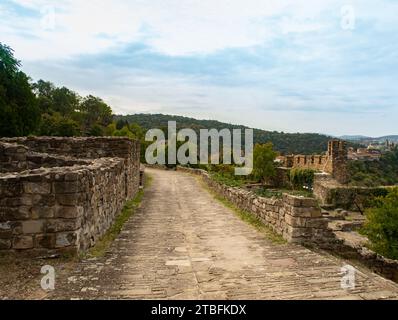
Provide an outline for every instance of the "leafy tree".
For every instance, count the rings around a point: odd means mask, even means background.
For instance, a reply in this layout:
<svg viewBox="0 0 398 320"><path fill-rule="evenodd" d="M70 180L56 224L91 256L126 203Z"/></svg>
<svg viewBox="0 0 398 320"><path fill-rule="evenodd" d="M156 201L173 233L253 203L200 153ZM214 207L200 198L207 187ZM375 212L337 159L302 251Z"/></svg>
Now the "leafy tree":
<svg viewBox="0 0 398 320"><path fill-rule="evenodd" d="M58 113L54 113L51 115L47 114L43 114L40 126L38 132L39 135L50 136L61 136L66 137L79 136L81 135L80 128L79 124L75 121L69 118L65 117Z"/></svg>
<svg viewBox="0 0 398 320"><path fill-rule="evenodd" d="M91 128L89 132L89 136L103 136L104 131L103 127L97 124L94 124Z"/></svg>
<svg viewBox="0 0 398 320"><path fill-rule="evenodd" d="M52 94L53 105L52 110L56 112L58 112L63 115L70 115L75 112L79 109L79 103L80 97L74 92L65 87L61 87L63 88L55 88Z"/></svg>
<svg viewBox="0 0 398 320"><path fill-rule="evenodd" d="M109 125L112 121L112 109L100 98L89 95L88 97L84 98L80 106L80 110L83 114L83 127L85 133L89 133L94 125L100 125L105 127Z"/></svg>
<svg viewBox="0 0 398 320"><path fill-rule="evenodd" d="M375 202L374 207L367 210L366 215L367 220L361 232L368 237L371 243L371 248L376 252L388 258L394 259L398 259L398 188L394 188L385 198L378 198Z"/></svg>
<svg viewBox="0 0 398 320"><path fill-rule="evenodd" d="M20 63L14 58L12 49L0 43L0 136L21 136L30 134L36 128L39 121L40 113L35 96L32 91L29 77L19 70Z"/></svg>
<svg viewBox="0 0 398 320"><path fill-rule="evenodd" d="M9 74L13 74L17 73L21 65L20 61L14 58L14 51L9 46L5 45L0 42L0 71L3 71L8 73Z"/></svg>
<svg viewBox="0 0 398 320"><path fill-rule="evenodd" d="M253 176L257 179L263 182L266 182L266 180L274 176L276 172L274 163L277 153L273 149L272 143L267 143L265 144L256 144L254 148L253 157L254 164L253 171Z"/></svg>
<svg viewBox="0 0 398 320"><path fill-rule="evenodd" d="M36 95L40 109L41 113L50 113L54 106L53 95L54 89L55 91L55 86L50 82L45 81L43 80L39 80L38 82L33 84L33 88L34 92Z"/></svg>
<svg viewBox="0 0 398 320"><path fill-rule="evenodd" d="M123 127L128 126L129 126L129 124L126 120L120 119L118 120L117 120L116 124L116 128L117 130L121 130Z"/></svg>
<svg viewBox="0 0 398 320"><path fill-rule="evenodd" d="M105 137L106 136L113 136L115 131L117 130L116 128L116 124L117 123L113 122L107 126L104 130Z"/></svg>

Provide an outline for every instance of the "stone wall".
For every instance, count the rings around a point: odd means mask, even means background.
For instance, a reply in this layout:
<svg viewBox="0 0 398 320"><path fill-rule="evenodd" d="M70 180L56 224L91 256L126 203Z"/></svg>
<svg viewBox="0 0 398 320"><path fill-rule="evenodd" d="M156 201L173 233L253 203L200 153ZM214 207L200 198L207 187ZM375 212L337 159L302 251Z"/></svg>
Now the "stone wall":
<svg viewBox="0 0 398 320"><path fill-rule="evenodd" d="M94 244L107 230L128 199L132 198L138 190L140 177L139 160L140 143L124 138L28 138L24 139L6 139L7 143L0 143L6 150L0 163L3 173L0 174L0 250L23 252L30 254L47 254L63 252L77 252L85 250ZM54 155L40 154L37 150L43 151L46 144ZM86 159L64 157L69 149L69 155L78 156ZM23 144L10 146L9 142L17 142ZM4 164L14 163L15 165L8 165L7 173ZM35 169L41 162L43 167ZM31 161L33 156L36 161Z"/></svg>
<svg viewBox="0 0 398 320"><path fill-rule="evenodd" d="M328 246L336 240L333 234L327 227L328 221L321 214L321 210L318 205L316 199L300 197L284 194L282 199L261 197L250 191L239 188L225 186L213 180L206 171L178 166L178 170L201 175L205 181L213 190L227 199L241 209L252 213L264 223L289 242L310 245L317 244L321 246Z"/></svg>
<svg viewBox="0 0 398 320"><path fill-rule="evenodd" d="M338 183L328 175L316 175L315 178L313 189L314 194L322 206L325 206L337 208L342 208L348 210L352 210L356 211L365 209L375 197L384 196L389 192L387 190L394 187L387 187L383 186L379 187L359 187L343 185Z"/></svg>

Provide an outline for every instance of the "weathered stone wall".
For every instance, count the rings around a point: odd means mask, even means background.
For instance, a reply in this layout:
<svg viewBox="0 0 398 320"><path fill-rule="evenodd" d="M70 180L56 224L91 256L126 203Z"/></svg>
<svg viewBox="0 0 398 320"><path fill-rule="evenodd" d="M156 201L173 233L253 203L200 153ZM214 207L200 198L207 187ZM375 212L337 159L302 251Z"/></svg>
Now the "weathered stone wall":
<svg viewBox="0 0 398 320"><path fill-rule="evenodd" d="M0 140L0 142L11 143L16 143L28 147L30 151L54 155L72 157L79 159L97 159L106 157L117 158L121 158L125 160L126 170L126 180L135 182L139 181L140 149L140 145L139 141L133 141L127 138L103 137L76 137L72 138L52 137L23 137L21 138L5 138ZM135 190L131 184L127 184L128 194L131 198L135 194Z"/></svg>
<svg viewBox="0 0 398 320"><path fill-rule="evenodd" d="M315 243L328 246L331 242L335 241L334 235L327 227L328 220L321 216L321 210L318 205L316 199L300 197L284 194L282 199L261 197L252 192L243 189L231 187L221 184L212 179L206 171L182 167L178 167L179 170L201 175L209 186L215 191L230 201L241 209L252 213L266 225L272 228L277 234L282 235L285 240L292 243L297 243L311 245Z"/></svg>
<svg viewBox="0 0 398 320"><path fill-rule="evenodd" d="M332 172L332 166L330 161L328 161L329 157L325 155L293 155L289 156L285 156L283 164L287 167L295 168L310 169L328 172Z"/></svg>
<svg viewBox="0 0 398 320"><path fill-rule="evenodd" d="M140 173L139 166L139 143L123 138L30 138L22 141L29 141L28 149L18 146L15 150L25 150L17 153L26 154L26 159L36 156L36 165L41 161L55 159L65 159L64 166L50 166L32 170L28 163L24 172L10 172L0 174L0 250L24 252L30 254L55 253L67 251L75 253L90 247L102 236L111 225L115 217L121 210L126 200L133 197L139 188ZM42 150L44 141L51 146L51 152L65 155L69 145L76 146L78 150L70 151L74 156L85 155L85 160L68 158L61 156L50 156L43 154L31 153L30 148ZM102 157L101 155L119 155L111 157ZM107 148L101 152L95 148ZM98 158L89 160L89 156ZM85 140L88 144L84 148ZM13 152L6 151L7 155Z"/></svg>
<svg viewBox="0 0 398 320"><path fill-rule="evenodd" d="M328 206L336 208L340 208L357 211L359 209L363 210L365 208L369 205L371 200L379 196L386 195L389 189L394 187L359 187L343 185L338 183L328 175L316 175L315 178L313 189L314 194L322 206Z"/></svg>

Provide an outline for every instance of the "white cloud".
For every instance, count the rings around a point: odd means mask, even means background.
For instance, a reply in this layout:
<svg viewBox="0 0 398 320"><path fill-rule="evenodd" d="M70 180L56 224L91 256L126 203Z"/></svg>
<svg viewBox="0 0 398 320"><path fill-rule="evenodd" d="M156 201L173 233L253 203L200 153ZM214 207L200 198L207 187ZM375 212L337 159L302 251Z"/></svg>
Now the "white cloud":
<svg viewBox="0 0 398 320"><path fill-rule="evenodd" d="M39 16L32 17L22 16L17 11L12 14L0 13L2 21L0 32L4 41L15 47L20 58L29 60L67 57L78 54L95 53L125 44L138 41L144 41L158 51L170 55L183 55L195 53L207 54L222 49L234 47L249 47L263 43L283 33L315 31L323 27L322 13L331 8L338 12L338 6L335 0L316 1L312 0L287 0L283 1L267 0L183 0L153 0L149 1L141 0L128 1L122 0L99 0L95 1L67 0L52 1L44 0L13 0L19 5L40 12ZM50 12L51 5L55 9L55 28L49 30L43 27L43 21ZM27 38L28 32L35 37ZM283 16L283 19L277 20L272 19Z"/></svg>

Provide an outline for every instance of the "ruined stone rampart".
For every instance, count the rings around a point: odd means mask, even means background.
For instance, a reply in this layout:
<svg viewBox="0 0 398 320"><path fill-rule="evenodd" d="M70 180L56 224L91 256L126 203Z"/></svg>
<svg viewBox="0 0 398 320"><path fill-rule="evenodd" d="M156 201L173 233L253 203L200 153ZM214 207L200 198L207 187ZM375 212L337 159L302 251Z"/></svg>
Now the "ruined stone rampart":
<svg viewBox="0 0 398 320"><path fill-rule="evenodd" d="M139 143L125 138L38 138L0 139L0 250L23 252L30 254L46 254L64 252L77 252L85 250L94 244L107 230L127 200L135 195L139 186Z"/></svg>
<svg viewBox="0 0 398 320"><path fill-rule="evenodd" d="M331 174L334 179L341 183L346 183L348 179L347 167L348 155L347 147L345 141L335 140L331 140L328 144L328 152L324 155L291 155L278 157L282 167L289 168L306 169L310 169Z"/></svg>

